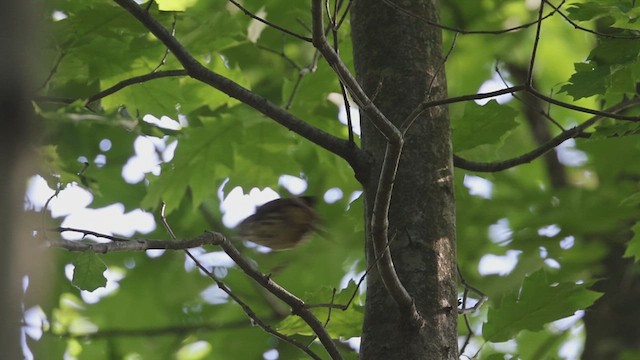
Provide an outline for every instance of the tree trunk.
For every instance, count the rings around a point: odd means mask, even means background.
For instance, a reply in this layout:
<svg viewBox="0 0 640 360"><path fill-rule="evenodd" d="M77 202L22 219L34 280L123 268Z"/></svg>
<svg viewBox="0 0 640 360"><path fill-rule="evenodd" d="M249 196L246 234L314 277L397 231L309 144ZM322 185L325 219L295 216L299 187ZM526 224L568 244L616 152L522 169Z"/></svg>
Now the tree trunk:
<svg viewBox="0 0 640 360"><path fill-rule="evenodd" d="M628 240L630 234L624 233L610 236L609 253L602 263L603 269L602 273L603 279L593 286L593 290L605 293L593 306L586 310L584 320L586 332L585 348L582 356L582 360L609 359L622 359L626 351L628 356L640 352L640 330L638 326L638 319L640 319L640 309L637 304L640 299L640 277L634 267L632 259L623 258L623 254L626 247L624 243ZM614 240L620 240L617 244Z"/></svg>
<svg viewBox="0 0 640 360"><path fill-rule="evenodd" d="M455 248L455 204L452 179L452 161L449 118L445 107L437 107L424 112L406 134L404 147L394 188L389 219L390 249L399 277L415 301L418 310L426 319L426 326L421 329L409 328L401 317L398 308L387 292L374 265L367 278L367 297L361 351L361 359L457 359L457 302ZM351 14L355 69L359 82L383 113L398 127L417 105L426 100L442 99L447 95L442 53L441 31L416 17L408 16L387 5L381 0L354 2ZM366 245L368 265L375 260L370 237L370 223L381 161L385 153L386 141L377 129L363 116L362 121L362 148L371 155L375 165L364 184L367 238ZM400 6L421 18L437 21L436 1L427 0L395 2Z"/></svg>
<svg viewBox="0 0 640 360"><path fill-rule="evenodd" d="M30 43L31 25L28 2L4 2L3 16L0 22L0 32L4 34L0 40L0 46L3 50L3 54L0 58L0 220L0 240L2 248L0 252L0 325L0 353L3 359L18 359L23 357L20 345L21 303L23 295L21 287L21 275L25 274L28 266L36 262L37 254L29 247L33 240L25 237L24 229L19 229L24 219L24 188L27 170L34 162L29 158L28 135L31 125L31 111L29 103L30 87L29 75L31 70L28 66L33 54L26 45Z"/></svg>

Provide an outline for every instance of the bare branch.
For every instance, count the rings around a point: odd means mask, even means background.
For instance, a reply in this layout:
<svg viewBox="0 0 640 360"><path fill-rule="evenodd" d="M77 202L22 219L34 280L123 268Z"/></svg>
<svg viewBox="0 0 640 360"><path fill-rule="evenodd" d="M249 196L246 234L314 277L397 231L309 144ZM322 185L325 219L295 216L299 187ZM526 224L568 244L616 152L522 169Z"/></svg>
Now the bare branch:
<svg viewBox="0 0 640 360"><path fill-rule="evenodd" d="M471 338L474 334L469 322L468 314L477 311L489 298L481 291L467 283L463 276L459 266L458 265L457 270L460 281L464 288L462 301L459 303L458 314L464 315L463 316L468 333L465 338L465 340L459 351L459 355L462 356L464 354L465 350L469 343ZM467 303L469 291L476 294L480 297L476 303L472 307L467 307Z"/></svg>
<svg viewBox="0 0 640 360"><path fill-rule="evenodd" d="M568 22L576 29L590 33L595 35L599 37L617 39L627 39L629 40L640 39L640 35L618 35L608 34L592 30L581 26L572 20L565 14L560 10L560 8L564 2L557 6L553 5L552 3L547 0L542 0L547 4L553 8L558 14Z"/></svg>
<svg viewBox="0 0 640 360"><path fill-rule="evenodd" d="M464 288L463 297L462 301L461 308L458 309L458 313L465 315L477 311L488 298L485 293L476 288L471 285L465 280L459 267L459 265L457 268L460 281ZM473 306L469 307L466 306L467 301L469 292L472 292L479 296L480 298Z"/></svg>
<svg viewBox="0 0 640 360"><path fill-rule="evenodd" d="M373 267L377 265L377 264L384 255L384 252L379 252L375 260L368 265L364 273L357 282L356 287L353 292L346 304L323 303L315 304L306 304L305 306L308 308L325 307L332 308L336 308L342 310L347 310L355 298L358 292L361 285L364 281L366 277ZM396 238L394 235L386 245L385 250L393 243Z"/></svg>
<svg viewBox="0 0 640 360"><path fill-rule="evenodd" d="M246 274L271 293L291 307L293 314L298 316L304 320L314 332L333 360L334 359L342 359L342 357L322 323L317 319L305 305L303 301L273 281L270 276L264 274L255 269L225 237L219 245Z"/></svg>
<svg viewBox="0 0 640 360"><path fill-rule="evenodd" d="M131 78L121 81L114 85L92 96L87 99L87 103L91 103L101 99L110 95L122 89L131 85L142 83L150 80L168 77L176 77L185 76L189 74L184 70L167 70L165 71L158 71L143 75Z"/></svg>
<svg viewBox="0 0 640 360"><path fill-rule="evenodd" d="M179 325L172 325L164 327L144 328L130 329L132 328L117 328L103 329L93 332L86 332L82 333L76 332L59 332L50 327L46 329L37 328L43 331L44 334L57 337L71 338L87 340L100 339L119 337L151 337L173 335L179 335L194 332L213 332L221 330L234 329L243 329L252 326L250 322L245 319L220 324L214 323ZM274 317L268 321L279 319ZM24 325L29 327L36 328L32 326Z"/></svg>
<svg viewBox="0 0 640 360"><path fill-rule="evenodd" d="M196 257L189 251L185 249L185 253L195 264L198 268L216 283L216 285L232 299L237 302L251 320L266 332L276 337L297 347L314 359L320 360L320 357L303 344L295 339L281 333L274 329L260 318L246 303L210 271L200 263ZM166 204L163 202L160 210L161 222L172 239L176 240L175 234L166 220L165 212ZM223 242L228 242L225 237L218 233L209 232L205 232L205 235L208 234L221 238L221 242L216 245L219 245ZM241 261L245 261L243 257Z"/></svg>
<svg viewBox="0 0 640 360"><path fill-rule="evenodd" d="M189 76L209 85L238 100L252 107L258 111L294 132L325 149L345 159L355 171L357 176L366 169L366 160L360 150L352 146L348 141L341 139L312 126L273 104L266 99L256 94L225 77L210 70L197 61L164 27L146 12L133 0L113 0L131 14L160 40L181 63Z"/></svg>
<svg viewBox="0 0 640 360"><path fill-rule="evenodd" d="M91 96L86 99L87 104L94 102L113 94L129 86L146 82L151 80L168 77L172 77L187 76L188 74L186 70L167 70L165 71L157 71L123 80L110 87ZM70 104L78 100L79 99L67 98L43 97L35 97L35 101L43 101Z"/></svg>
<svg viewBox="0 0 640 360"><path fill-rule="evenodd" d="M165 65L167 59L171 51L167 48L165 51L163 56L161 60L157 66L151 71L152 73L158 71L161 67ZM173 21L171 27L171 35L175 37L176 31L176 27L177 17L175 12L173 15ZM146 10L148 11L148 7Z"/></svg>
<svg viewBox="0 0 640 360"><path fill-rule="evenodd" d="M466 101L484 99L506 94L512 94L521 91L525 91L549 103L572 110L595 115L605 118L609 118L619 120L634 121L640 121L640 116L631 116L618 114L607 110L603 111L582 107L554 99L541 93L532 87L527 85L518 85L491 92L465 95L432 101L426 101L417 106L404 122L411 123L411 119L418 116L428 108Z"/></svg>
<svg viewBox="0 0 640 360"><path fill-rule="evenodd" d="M56 74L60 64L67 54L67 52L65 52L61 51L58 56L53 65L48 75L38 89L38 91L46 87L49 83L55 74Z"/></svg>
<svg viewBox="0 0 640 360"><path fill-rule="evenodd" d="M120 238L97 233L92 231L70 228L57 228L51 230L59 233L73 231L82 233L112 240L112 242L106 243L92 243L84 241L56 240L49 240L48 245L52 247L65 249L69 251L104 253L123 251L142 251L154 249L171 250L183 250L208 245L218 245L224 237L220 234L216 233L206 233L195 238L187 240L177 241L155 240L131 239Z"/></svg>
<svg viewBox="0 0 640 360"><path fill-rule="evenodd" d="M466 30L437 23L409 11L396 4L390 0L382 0L386 5L408 16L413 17L422 21L433 27L466 35L476 35L480 34L489 35L498 35L525 29L540 22L541 21L553 15L558 10L556 9L543 17L539 20L534 21L510 28L498 30ZM563 0L558 7L561 7L565 1Z"/></svg>
<svg viewBox="0 0 640 360"><path fill-rule="evenodd" d="M536 32L533 45L532 52L530 59L530 64L528 69L527 82L528 87L533 87L533 70L537 53L540 36L541 29L542 25L542 19L544 7L544 1L541 1L539 6L538 19L536 28Z"/></svg>
<svg viewBox="0 0 640 360"><path fill-rule="evenodd" d="M564 128L548 113L522 98L514 93L510 94L517 100L521 102L526 108L530 109L548 120L554 125L561 131L567 130ZM509 87L509 86L498 66L497 63L494 69L496 73L502 82L505 87ZM518 78L514 72L514 68L512 64L507 64L510 72L512 76ZM523 75L526 77L526 74Z"/></svg>
<svg viewBox="0 0 640 360"><path fill-rule="evenodd" d="M233 0L227 0L234 5L239 9L246 15L257 21L258 21L268 26L277 30L306 42L310 42L313 40L308 37L300 35L287 29L272 23L268 21L257 16L244 7L239 3Z"/></svg>
<svg viewBox="0 0 640 360"><path fill-rule="evenodd" d="M466 170L480 172L496 172L511 168L524 163L528 163L548 152L568 139L578 137L588 128L606 116L596 115L580 125L564 131L549 141L537 148L529 152L517 157L511 159L498 162L485 163L466 160L458 156L454 156L454 165L459 168ZM608 115L616 113L640 104L640 96L635 98L625 101L608 109L604 112Z"/></svg>
<svg viewBox="0 0 640 360"><path fill-rule="evenodd" d="M333 14L329 16L330 20L330 26L328 26L332 34L333 48L337 55L339 51L338 26L336 20L340 8L342 4L341 0L335 2ZM354 137L352 120L349 101L346 88L340 81L340 88L344 103L347 122L348 132L348 142L355 145ZM331 14L329 7L329 1L326 1L327 11L328 14ZM344 14L348 13L350 1Z"/></svg>
<svg viewBox="0 0 640 360"><path fill-rule="evenodd" d="M599 116L605 118L609 118L613 119L631 121L635 122L640 121L640 116L631 116L618 114L608 111L603 111L595 110L575 105L554 99L541 93L533 88L529 88L526 90L532 94L532 95L552 104L569 109L581 112Z"/></svg>

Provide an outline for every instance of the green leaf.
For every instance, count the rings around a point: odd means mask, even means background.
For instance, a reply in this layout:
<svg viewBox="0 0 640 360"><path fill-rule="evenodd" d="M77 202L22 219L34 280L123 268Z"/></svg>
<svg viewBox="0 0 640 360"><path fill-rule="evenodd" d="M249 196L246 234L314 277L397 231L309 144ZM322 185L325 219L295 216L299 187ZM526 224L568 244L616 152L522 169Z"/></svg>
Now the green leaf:
<svg viewBox="0 0 640 360"><path fill-rule="evenodd" d="M567 13L571 19L579 21L589 21L598 19L607 20L599 22L600 27L609 26L613 28L626 29L640 29L640 25L637 20L640 14L640 8L629 3L616 0L598 0L596 1L589 1L582 3L573 3L567 9Z"/></svg>
<svg viewBox="0 0 640 360"><path fill-rule="evenodd" d="M595 132L593 133L592 138L599 138L616 137L636 134L640 133L640 122L602 122L595 128Z"/></svg>
<svg viewBox="0 0 640 360"><path fill-rule="evenodd" d="M626 39L604 39L590 52L589 59L595 61L600 64L620 64L632 62L637 62L640 51L640 41L630 41Z"/></svg>
<svg viewBox="0 0 640 360"><path fill-rule="evenodd" d="M573 3L567 8L567 12L570 18L574 20L582 21L586 21L595 19L607 14L610 7L604 4L596 2L586 2L584 3Z"/></svg>
<svg viewBox="0 0 640 360"><path fill-rule="evenodd" d="M184 11L188 8L194 6L199 0L156 0L159 10L164 11Z"/></svg>
<svg viewBox="0 0 640 360"><path fill-rule="evenodd" d="M333 309L329 315L329 308L313 308L312 311L322 322L324 318L330 320L326 327L330 335L334 338L342 337L347 338L361 336L361 328L364 315L364 307L352 302L347 310ZM336 293L334 298L332 295L332 289L325 287L312 294L308 295L306 300L308 304L320 303L327 304L346 305L349 300L357 290L355 282L350 281L348 287ZM279 323L277 327L279 331L287 335L299 335L310 336L314 335L310 327L299 317L294 315L290 315Z"/></svg>
<svg viewBox="0 0 640 360"><path fill-rule="evenodd" d="M518 345L518 350L520 354L520 358L524 360L551 359L557 358L557 354L560 348L567 339L569 332L563 332L558 334L550 331L544 331L532 332L524 330L516 338Z"/></svg>
<svg viewBox="0 0 640 360"><path fill-rule="evenodd" d="M347 338L356 337L361 335L362 322L364 318L364 307L352 304L348 309L344 311L337 309L331 310L330 320L326 328L332 338L336 338L340 337ZM315 334L302 318L294 315L290 315L278 324L277 329L285 335L295 335L312 336ZM329 311L326 309L314 309L313 312L321 321L325 321L329 316Z"/></svg>
<svg viewBox="0 0 640 360"><path fill-rule="evenodd" d="M453 142L455 151L461 151L471 149L484 144L494 144L498 143L512 130L519 124L514 120L517 112L508 106L498 104L495 100L491 100L484 106L477 105L475 102L466 104L465 110L463 116L452 120L453 134Z"/></svg>
<svg viewBox="0 0 640 360"><path fill-rule="evenodd" d="M92 291L100 287L104 287L107 281L103 273L107 270L107 267L97 254L93 253L82 253L77 256L77 258L73 261L74 271L72 282L73 285L81 290Z"/></svg>
<svg viewBox="0 0 640 360"><path fill-rule="evenodd" d="M561 87L560 91L563 91L572 96L575 100L605 93L606 87L605 79L610 73L609 67L603 66L599 66L594 63L576 63L575 68L576 72L570 77L569 81L570 83Z"/></svg>
<svg viewBox="0 0 640 360"><path fill-rule="evenodd" d="M637 262L640 260L640 221L637 221L631 229L634 235L631 239L627 244L627 248L625 252L624 257L634 257L634 261Z"/></svg>
<svg viewBox="0 0 640 360"><path fill-rule="evenodd" d="M504 297L500 303L489 309L486 322L483 326L483 336L487 341L496 342L503 342L511 339L523 330L538 331L547 323L572 315L578 310L586 308L599 298L602 294L587 289L585 284L579 285L574 283L566 282L557 284L549 283L543 270L539 270L524 279L521 290L512 292Z"/></svg>
<svg viewBox="0 0 640 360"><path fill-rule="evenodd" d="M147 194L142 201L142 206L146 208L155 208L162 200L167 204L167 213L177 208L185 197L188 188L192 191L194 207L198 205L207 197L215 193L222 180L229 175L235 164L235 144L242 141L243 135L243 129L238 119L223 118L206 118L201 120L206 123L203 127L185 127L179 139L174 159L169 163L163 165L161 175L151 179L151 183Z"/></svg>

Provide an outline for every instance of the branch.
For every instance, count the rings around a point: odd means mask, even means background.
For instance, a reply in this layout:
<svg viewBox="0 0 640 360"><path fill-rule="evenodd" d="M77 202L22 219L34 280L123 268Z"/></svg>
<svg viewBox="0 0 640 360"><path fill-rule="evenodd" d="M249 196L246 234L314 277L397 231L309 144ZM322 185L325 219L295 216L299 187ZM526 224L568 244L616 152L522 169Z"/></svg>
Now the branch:
<svg viewBox="0 0 640 360"><path fill-rule="evenodd" d="M57 228L52 230L60 233L71 231L84 233L86 235L92 235L112 240L112 242L106 243L93 243L65 240L49 240L48 245L52 247L65 249L69 251L104 253L123 251L142 251L154 249L173 250L183 250L198 247L205 245L217 245L225 238L219 233L204 234L192 239L179 241L153 240L131 239L119 238L101 234L86 230L67 228Z"/></svg>
<svg viewBox="0 0 640 360"><path fill-rule="evenodd" d="M535 63L535 60L537 53L540 36L542 24L542 19L544 8L544 1L541 1L539 6L538 19L537 23L536 30L532 52L530 59L529 69L528 67L527 81L526 85L531 88L533 83L533 71Z"/></svg>
<svg viewBox="0 0 640 360"><path fill-rule="evenodd" d="M574 105L554 99L543 94L533 88L529 88L526 90L536 97L555 105L569 109L590 114L613 119L631 121L635 122L640 121L640 116L631 116L616 114L609 111L602 111L596 110Z"/></svg>
<svg viewBox="0 0 640 360"><path fill-rule="evenodd" d="M167 70L165 71L157 71L123 80L110 87L91 96L86 99L86 103L89 104L113 94L120 90L129 86L146 82L155 79L170 77L185 76L189 74L184 70ZM35 97L35 101L44 101L68 104L74 103L78 99L68 98L60 98L39 96L41 97Z"/></svg>
<svg viewBox="0 0 640 360"><path fill-rule="evenodd" d="M529 152L517 157L511 159L498 162L485 163L470 161L454 155L454 165L459 168L466 170L480 172L495 172L505 170L521 164L528 163L548 152L568 139L578 137L585 130L607 116L596 115L580 125L564 131L555 137L539 147ZM640 103L640 96L620 103L608 109L604 112L608 115L630 108Z"/></svg>
<svg viewBox="0 0 640 360"><path fill-rule="evenodd" d="M217 286L231 297L243 310L252 321L266 331L276 337L297 347L314 359L320 359L320 357L299 341L283 334L274 329L264 321L241 299L199 262L187 249L193 248L205 245L219 245L238 265L242 270L259 284L292 308L292 313L302 318L312 329L316 334L333 359L343 359L323 325L311 312L304 302L271 280L270 277L255 270L249 262L243 258L239 252L221 233L207 232L195 238L181 241L145 240L120 238L88 230L60 227L52 230L58 232L77 232L111 240L111 243L92 243L64 240L52 240L48 242L49 246L61 248L71 251L105 253L119 251L141 251L153 249L174 250L186 250L187 254L195 263L198 268L214 280ZM147 329L128 331L113 330L94 334L73 334L74 337L92 338L108 336L153 336L165 334L171 332L186 331L195 329L180 327L170 327L161 329ZM198 326L197 329L209 329L205 326Z"/></svg>
<svg viewBox="0 0 640 360"><path fill-rule="evenodd" d="M592 30L581 26L572 20L565 14L559 9L564 2L557 6L553 5L552 3L547 0L542 1L547 4L553 8L558 14L568 22L576 29L590 33L600 37L606 38L619 39L627 39L629 40L640 39L640 35L616 35L608 34Z"/></svg>
<svg viewBox="0 0 640 360"><path fill-rule="evenodd" d="M253 19L262 23L277 30L306 42L312 42L312 39L308 37L300 35L287 29L277 25L259 17L252 13L247 9L245 8L239 3L233 0L227 0L234 5L246 15Z"/></svg>
<svg viewBox="0 0 640 360"><path fill-rule="evenodd" d="M213 332L221 330L243 329L252 325L245 319L219 324L207 324L171 325L170 326L153 328L119 328L103 329L93 332L84 332L82 333L69 331L63 332L58 332L51 328L47 329L36 328L43 331L43 333L56 337L73 338L87 340L101 339L117 337L151 337L173 335L178 335L193 332ZM277 320L278 318L268 319L271 320Z"/></svg>
<svg viewBox="0 0 640 360"><path fill-rule="evenodd" d="M273 104L266 99L256 94L225 77L210 70L197 61L165 28L145 11L133 0L113 0L120 6L131 14L164 44L183 66L189 76L213 87L228 95L248 105L292 131L325 149L343 158L352 166L357 176L366 169L366 161L362 152L347 141L336 137L317 128L312 126Z"/></svg>
<svg viewBox="0 0 640 360"><path fill-rule="evenodd" d="M270 276L264 274L255 269L254 265L250 264L240 253L227 239L223 237L219 245L234 261L245 273L259 284L277 297L291 307L293 314L298 316L304 320L314 332L333 360L334 359L342 359L342 357L328 333L322 324L305 305L303 301L273 281Z"/></svg>
<svg viewBox="0 0 640 360"><path fill-rule="evenodd" d="M122 89L131 85L142 83L150 80L167 77L171 77L184 76L188 75L185 70L168 70L162 71L152 72L148 74L143 75L134 77L121 81L114 85L92 96L87 99L87 103L91 103L110 95Z"/></svg>
<svg viewBox="0 0 640 360"><path fill-rule="evenodd" d="M413 13L396 4L390 0L382 0L386 5L408 16L421 20L431 26L441 29L465 35L498 35L525 29L553 15L558 10L554 6L554 11L551 12L543 17L539 20L534 21L510 28L498 30L466 30L450 26L440 24ZM565 1L563 0L558 7L561 7Z"/></svg>
<svg viewBox="0 0 640 360"><path fill-rule="evenodd" d="M257 315L243 300L221 281L196 258L189 250L185 249L184 252L195 264L200 270L215 282L218 287L237 303L252 321L268 333L276 337L297 347L314 359L320 360L320 357L303 344L295 339L289 336L283 334L274 329L260 318ZM173 240L177 240L175 234L168 223L165 214L166 205L163 201L160 211L160 215L163 226ZM237 249L230 245L224 236L219 233L205 232L203 236L208 236L221 237L221 242L217 245L221 245L222 242L227 242L237 253ZM239 260L246 261L241 256Z"/></svg>
<svg viewBox="0 0 640 360"><path fill-rule="evenodd" d="M622 115L606 110L603 111L591 109L575 105L554 99L541 93L531 86L525 85L516 85L499 90L485 93L472 94L432 101L426 101L417 106L403 123L411 124L415 118L429 108L439 106L472 100L476 100L490 98L506 94L512 94L516 92L525 91L540 99L552 104L572 110L599 116L603 118L609 118L618 120L635 121L640 121L640 116L632 116Z"/></svg>
<svg viewBox="0 0 640 360"><path fill-rule="evenodd" d="M380 173L372 215L371 224L371 230L373 247L376 257L380 254L382 258L378 265L378 270L385 287L400 309L415 324L420 327L424 324L424 320L417 310L412 298L400 281L395 270L390 251L386 246L388 242L388 217L393 185L397 171L404 141L401 131L387 119L373 103L349 71L338 55L328 42L324 33L322 0L312 0L312 9L313 44L321 53L338 76L341 82L349 91L355 101L368 118L387 140L387 145Z"/></svg>

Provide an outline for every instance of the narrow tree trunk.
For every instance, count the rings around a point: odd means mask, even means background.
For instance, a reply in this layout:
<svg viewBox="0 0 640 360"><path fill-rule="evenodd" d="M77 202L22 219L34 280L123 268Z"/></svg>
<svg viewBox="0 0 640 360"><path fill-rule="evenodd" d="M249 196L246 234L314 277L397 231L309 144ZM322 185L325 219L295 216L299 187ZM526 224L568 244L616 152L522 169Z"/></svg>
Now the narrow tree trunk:
<svg viewBox="0 0 640 360"><path fill-rule="evenodd" d="M388 294L375 268L368 274L366 307L361 352L361 359L457 359L457 301L455 255L455 206L452 177L452 163L449 120L446 108L437 107L423 113L406 134L405 144L393 193L389 222L392 258L400 278L427 322L425 328L417 329L407 327L395 304ZM351 16L355 68L358 80L377 106L398 126L417 105L426 100L446 98L446 85L442 55L442 44L440 30L427 24L424 20L403 14L380 0L356 0L353 5ZM362 118L362 148L370 154L375 164L364 188L367 234L367 260L370 264L375 258L370 242L369 229L381 161L384 156L386 141L368 119ZM436 2L431 0L395 1L397 5L422 18L437 21Z"/></svg>
<svg viewBox="0 0 640 360"><path fill-rule="evenodd" d="M4 359L22 359L22 352L20 347L21 305L22 298L21 277L29 265L36 262L37 254L28 252L32 239L25 238L26 231L19 237L20 222L24 219L23 209L26 169L32 164L27 136L31 121L29 99L29 75L31 70L28 66L33 54L25 44L30 44L31 25L28 2L4 2L3 15L0 22L0 33L4 34L0 40L0 46L3 50L3 54L0 58L0 241L2 248L0 255L0 357Z"/></svg>

